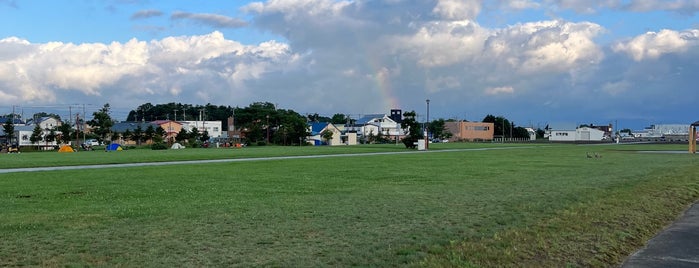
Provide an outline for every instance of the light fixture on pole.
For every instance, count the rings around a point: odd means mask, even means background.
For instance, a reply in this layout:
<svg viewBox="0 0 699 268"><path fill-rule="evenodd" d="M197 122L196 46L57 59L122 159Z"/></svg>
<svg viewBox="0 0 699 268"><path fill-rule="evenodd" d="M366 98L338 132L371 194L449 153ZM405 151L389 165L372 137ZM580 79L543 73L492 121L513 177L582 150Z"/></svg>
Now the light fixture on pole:
<svg viewBox="0 0 699 268"><path fill-rule="evenodd" d="M429 116L429 108L430 100L428 99L426 99L427 111L427 116L425 132L425 148L426 150L429 149L429 123L430 125Z"/></svg>

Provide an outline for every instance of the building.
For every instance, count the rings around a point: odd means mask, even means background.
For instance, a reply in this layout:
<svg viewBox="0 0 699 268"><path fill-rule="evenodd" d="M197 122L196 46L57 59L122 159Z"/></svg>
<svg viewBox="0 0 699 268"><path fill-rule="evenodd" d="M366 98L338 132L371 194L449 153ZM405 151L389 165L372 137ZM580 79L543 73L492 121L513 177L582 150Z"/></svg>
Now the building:
<svg viewBox="0 0 699 268"><path fill-rule="evenodd" d="M446 130L453 134L449 141L488 141L493 140L494 136L494 123L480 122L457 121L455 122L445 122L445 126Z"/></svg>
<svg viewBox="0 0 699 268"><path fill-rule="evenodd" d="M587 127L581 127L577 128L573 127L563 128L557 128L548 128L546 135L549 139L549 141L584 141L582 142L591 141L601 141L605 140L605 131L600 130L595 128Z"/></svg>
<svg viewBox="0 0 699 268"><path fill-rule="evenodd" d="M220 138L223 136L222 125L222 121L179 121L184 129L189 132L195 127L200 133L207 132L209 137L214 138Z"/></svg>
<svg viewBox="0 0 699 268"><path fill-rule="evenodd" d="M181 130L182 128L182 124L176 121L170 120L157 120L152 122L152 123L157 125L165 130L166 134L165 140L169 142L174 142L177 135Z"/></svg>
<svg viewBox="0 0 699 268"><path fill-rule="evenodd" d="M147 127L153 127L154 130L160 126L151 122L133 121L126 121L124 122L119 122L114 124L110 129L113 133L119 133L117 139L112 139L112 141L123 145L130 144L137 144L137 142L130 139L126 139L122 136L127 130L132 133L140 127L141 131L144 132L149 128Z"/></svg>
<svg viewBox="0 0 699 268"><path fill-rule="evenodd" d="M61 125L62 123L61 121L55 118L51 117L42 117L35 120L31 119L26 122L26 125L30 125L33 126L37 124L39 125L41 129L52 129Z"/></svg>
<svg viewBox="0 0 699 268"><path fill-rule="evenodd" d="M339 145L343 145L342 140L342 132L336 127L332 123L318 122L313 123L308 123L310 135L306 138L307 142L313 145L329 145L334 146ZM324 132L331 131L332 133L332 138L327 140L322 137Z"/></svg>
<svg viewBox="0 0 699 268"><path fill-rule="evenodd" d="M390 140L400 140L405 136L405 132L402 128L399 122L384 114L369 114L371 115L366 115L356 120L355 124L346 127L346 131L356 133L358 137L365 140L369 136L378 136L379 134ZM400 110L392 110L392 114L396 119L395 115L400 114Z"/></svg>

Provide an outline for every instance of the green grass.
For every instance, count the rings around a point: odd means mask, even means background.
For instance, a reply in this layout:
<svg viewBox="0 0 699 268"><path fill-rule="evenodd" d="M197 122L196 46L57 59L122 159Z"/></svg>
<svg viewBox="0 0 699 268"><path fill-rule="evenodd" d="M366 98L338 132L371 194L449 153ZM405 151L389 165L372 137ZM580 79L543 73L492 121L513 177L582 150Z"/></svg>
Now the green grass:
<svg viewBox="0 0 699 268"><path fill-rule="evenodd" d="M150 167L90 169L69 171L1 174L0 182L0 266L363 266L567 266L615 266L699 197L697 156L686 154L640 154L634 150L686 150L686 146L639 145L608 146L547 145L515 149L407 154ZM399 149L386 145L327 148L302 147L297 149L273 147L246 148L242 150L193 150L172 156L172 160L194 158L253 157L284 155L370 152ZM153 155L136 159L161 161L170 151L133 150L124 152L92 152L73 154L93 156L84 163L97 163L134 152ZM431 149L498 147L493 144L438 144ZM5 159L57 157L51 153L2 155ZM2 164L14 167L29 165L30 159ZM602 159L586 159L585 152L601 152Z"/></svg>
<svg viewBox="0 0 699 268"><path fill-rule="evenodd" d="M106 152L101 150L89 151L83 151L75 153L59 153L55 151L31 152L16 154L0 154L0 169L34 167L68 166L83 165L108 164L147 162L185 161L190 160L223 159L272 157L281 156L318 155L364 153L397 151L405 152L406 150L403 144L381 144L377 145L337 146L307 146L297 147L289 146L285 147L279 146L255 146L243 148L190 148L179 150L152 150L148 148ZM480 143L452 143L450 144L433 144L431 149L480 148L498 146L523 146L528 144L502 144Z"/></svg>

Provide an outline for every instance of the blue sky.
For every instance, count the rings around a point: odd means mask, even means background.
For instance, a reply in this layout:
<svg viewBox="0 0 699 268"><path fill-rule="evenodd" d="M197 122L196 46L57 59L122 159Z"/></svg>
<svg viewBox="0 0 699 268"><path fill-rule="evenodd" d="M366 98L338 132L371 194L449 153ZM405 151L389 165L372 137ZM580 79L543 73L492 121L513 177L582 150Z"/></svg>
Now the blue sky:
<svg viewBox="0 0 699 268"><path fill-rule="evenodd" d="M695 87L699 64L699 4L689 0L656 1L648 0L435 0L408 1L394 0L352 1L312 0L232 1L77 0L58 1L0 0L0 109L9 114L13 105L29 110L83 103L95 109L109 102L117 119L124 119L126 112L145 102L229 105L243 107L255 101L268 101L302 113L351 114L387 113L392 108L415 110L424 117L425 99L430 99L431 118L451 118L478 121L488 114L503 115L520 125L537 127L549 123L605 124L619 121L620 127L639 128L650 124L695 122L699 117L694 108L699 97Z"/></svg>

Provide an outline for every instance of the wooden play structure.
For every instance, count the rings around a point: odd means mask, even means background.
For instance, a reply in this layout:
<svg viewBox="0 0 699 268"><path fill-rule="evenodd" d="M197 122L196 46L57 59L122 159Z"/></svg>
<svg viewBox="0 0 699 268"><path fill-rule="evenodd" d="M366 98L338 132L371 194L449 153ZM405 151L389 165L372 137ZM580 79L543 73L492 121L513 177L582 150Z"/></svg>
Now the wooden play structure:
<svg viewBox="0 0 699 268"><path fill-rule="evenodd" d="M697 121L690 125L689 130L689 151L690 153L695 154L696 152L696 146L697 134L696 129L698 125L699 127L699 121Z"/></svg>

